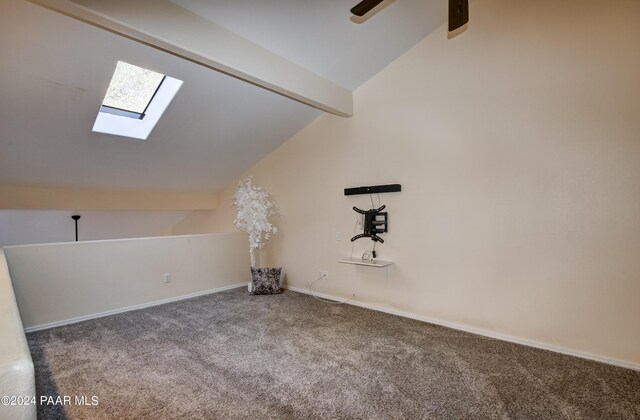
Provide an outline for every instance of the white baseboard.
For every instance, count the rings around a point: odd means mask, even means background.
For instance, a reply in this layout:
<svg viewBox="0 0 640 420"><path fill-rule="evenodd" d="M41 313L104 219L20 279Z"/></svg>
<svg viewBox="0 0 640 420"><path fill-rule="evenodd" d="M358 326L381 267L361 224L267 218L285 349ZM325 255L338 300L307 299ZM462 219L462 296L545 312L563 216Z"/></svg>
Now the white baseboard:
<svg viewBox="0 0 640 420"><path fill-rule="evenodd" d="M371 304L350 300L347 304L421 321L496 339L559 353L630 369L640 371L640 363L632 362L576 350L570 349L555 345L504 334L467 325L424 316L389 308L380 307ZM314 292L313 294L321 298L337 301L341 301L346 298ZM312 294L306 289L284 285L282 287L289 290L305 294Z"/></svg>
<svg viewBox="0 0 640 420"><path fill-rule="evenodd" d="M25 333L57 327L80 322L88 320L145 308L164 304L177 301L205 295L241 287L246 287L246 282L203 291L202 291L180 296L163 299L131 306L82 316L54 322L50 323L33 326L24 329Z"/></svg>

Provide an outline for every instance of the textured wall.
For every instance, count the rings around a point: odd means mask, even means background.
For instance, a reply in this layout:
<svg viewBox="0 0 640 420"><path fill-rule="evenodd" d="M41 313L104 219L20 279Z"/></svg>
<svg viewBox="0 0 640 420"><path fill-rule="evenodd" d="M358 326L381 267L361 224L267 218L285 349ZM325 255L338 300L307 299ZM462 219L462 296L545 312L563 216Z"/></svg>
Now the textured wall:
<svg viewBox="0 0 640 420"><path fill-rule="evenodd" d="M320 291L346 297L355 292L357 301L616 359L640 363L640 257L640 82L640 24L640 1L554 0L535 1L485 0L472 3L469 30L450 41L443 26L355 91L355 114L350 120L323 115L246 173L255 176L255 183L271 190L279 204L279 237L267 246L268 262L286 267L289 285L305 288L321 268L330 271L330 281L318 286ZM352 252L349 240L335 241L336 230L350 237L355 219L351 206L370 206L368 196L343 197L343 187L397 182L403 184L403 193L381 195L390 212L390 230L379 250L380 258L396 261L387 275L381 270L337 264L337 259ZM202 226L222 231L232 229L233 212L229 204L236 183L220 194L218 211L191 216ZM359 240L354 254L359 255L371 242Z"/></svg>

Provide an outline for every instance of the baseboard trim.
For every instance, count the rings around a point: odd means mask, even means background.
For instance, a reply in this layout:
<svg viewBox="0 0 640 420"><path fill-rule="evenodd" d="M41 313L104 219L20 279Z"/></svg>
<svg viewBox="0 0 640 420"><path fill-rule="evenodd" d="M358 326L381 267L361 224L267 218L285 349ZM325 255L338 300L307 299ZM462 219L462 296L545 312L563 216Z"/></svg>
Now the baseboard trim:
<svg viewBox="0 0 640 420"><path fill-rule="evenodd" d="M246 282L193 293L149 302L126 307L82 316L63 320L50 323L33 326L24 329L25 333L57 327L71 324L121 313L131 311L147 308L173 302L201 296L241 287L246 287Z"/></svg>
<svg viewBox="0 0 640 420"><path fill-rule="evenodd" d="M479 335L490 338L509 342L581 358L625 368L640 371L640 363L636 363L572 349L500 333L471 326L407 312L394 309L381 307L371 304L360 302L356 300L350 300L347 304L416 320L446 327ZM346 298L321 293L313 292L314 295L322 298L337 301L341 301ZM283 285L283 288L296 292L310 295L309 290L291 286Z"/></svg>

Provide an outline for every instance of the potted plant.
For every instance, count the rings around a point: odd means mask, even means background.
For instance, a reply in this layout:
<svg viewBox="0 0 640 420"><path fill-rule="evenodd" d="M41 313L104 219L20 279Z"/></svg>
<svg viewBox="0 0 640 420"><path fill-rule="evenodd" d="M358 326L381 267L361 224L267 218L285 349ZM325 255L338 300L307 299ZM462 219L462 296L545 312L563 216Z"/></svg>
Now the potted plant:
<svg viewBox="0 0 640 420"><path fill-rule="evenodd" d="M245 180L240 182L234 197L233 205L237 210L237 215L234 224L239 230L248 233L249 249L251 264L252 280L249 284L249 291L253 294L267 294L280 292L281 268L256 268L256 250L261 249L272 234L277 234L277 228L269 221L269 217L275 214L274 204L269 197L269 193L261 188L253 185L251 176Z"/></svg>

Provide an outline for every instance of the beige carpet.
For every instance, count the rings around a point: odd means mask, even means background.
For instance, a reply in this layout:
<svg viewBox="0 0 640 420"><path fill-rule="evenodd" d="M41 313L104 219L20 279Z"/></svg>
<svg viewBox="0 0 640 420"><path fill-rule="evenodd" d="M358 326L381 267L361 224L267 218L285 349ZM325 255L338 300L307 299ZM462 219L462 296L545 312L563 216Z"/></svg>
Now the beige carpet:
<svg viewBox="0 0 640 420"><path fill-rule="evenodd" d="M482 337L416 321L346 305L327 305L309 296L288 291L274 296L249 296L243 288L29 334L28 339L36 369L38 395L98 397L98 405L39 405L40 419L257 419L261 418L300 419L343 418L358 419L640 419L640 372L632 371Z"/></svg>

